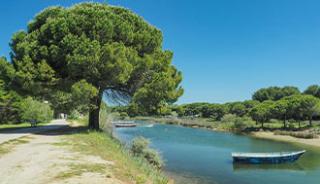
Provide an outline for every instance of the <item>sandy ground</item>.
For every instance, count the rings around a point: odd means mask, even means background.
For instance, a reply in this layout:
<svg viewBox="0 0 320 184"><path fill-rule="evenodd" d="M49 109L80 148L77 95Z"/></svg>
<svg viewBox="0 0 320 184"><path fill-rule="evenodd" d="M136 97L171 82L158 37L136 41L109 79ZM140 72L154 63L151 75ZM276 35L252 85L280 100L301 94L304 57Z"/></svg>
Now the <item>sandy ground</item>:
<svg viewBox="0 0 320 184"><path fill-rule="evenodd" d="M304 144L312 146L320 147L320 138L308 139L296 138L291 136L281 135L275 135L274 133L270 132L255 132L253 136L260 138L270 139L275 140L288 142L292 142Z"/></svg>
<svg viewBox="0 0 320 184"><path fill-rule="evenodd" d="M29 142L27 143L17 145L8 153L0 156L0 184L60 184L64 183L75 184L101 184L99 183L108 184L122 184L122 182L112 177L112 173L107 169L113 163L94 156L86 155L80 153L74 152L58 144L62 142L63 132L59 134L50 134L50 132L56 132L57 128L50 128L52 124L51 124L46 127L37 130L36 134L25 131L22 133L12 132L12 134L0 134L0 140L3 142L11 139L15 139L19 137L28 138ZM72 174L70 177L68 173L73 172L72 166L79 167L86 164L97 164L106 168L103 172L94 172L85 170L76 175ZM66 121L54 121L53 124L59 124L59 126L67 126Z"/></svg>

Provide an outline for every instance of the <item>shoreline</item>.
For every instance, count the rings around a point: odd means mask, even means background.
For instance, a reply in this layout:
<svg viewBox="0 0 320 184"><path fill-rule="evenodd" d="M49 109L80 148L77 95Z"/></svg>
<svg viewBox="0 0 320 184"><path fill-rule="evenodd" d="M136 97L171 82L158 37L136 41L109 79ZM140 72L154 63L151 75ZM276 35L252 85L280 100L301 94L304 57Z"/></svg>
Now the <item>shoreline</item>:
<svg viewBox="0 0 320 184"><path fill-rule="evenodd" d="M256 132L238 132L238 133L256 138L265 139L284 142L302 144L307 146L311 146L315 147L320 148L320 137L310 139L298 138L287 135L275 135L274 132L268 131L260 131ZM194 123L183 123L181 119L177 119L174 121L168 121L164 119L145 117L142 118L140 117L133 120L150 121L156 123L165 124L178 125L191 128L205 129L213 131L235 133L230 130L224 129L219 129L218 127L214 127L209 125L202 125Z"/></svg>
<svg viewBox="0 0 320 184"><path fill-rule="evenodd" d="M316 138L308 139L298 138L286 135L275 135L273 132L263 131L261 132L255 132L251 134L252 137L265 139L277 141L285 142L302 144L304 145L311 146L315 147L320 148L320 138Z"/></svg>

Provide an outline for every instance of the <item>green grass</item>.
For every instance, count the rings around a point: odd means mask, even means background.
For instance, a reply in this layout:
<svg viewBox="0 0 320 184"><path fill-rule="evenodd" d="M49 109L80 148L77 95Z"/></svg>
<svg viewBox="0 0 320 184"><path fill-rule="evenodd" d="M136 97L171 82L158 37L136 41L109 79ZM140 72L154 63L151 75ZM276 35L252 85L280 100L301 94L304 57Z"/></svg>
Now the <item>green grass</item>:
<svg viewBox="0 0 320 184"><path fill-rule="evenodd" d="M65 172L62 172L56 176L56 179L60 179L62 180L74 177L75 176L80 176L84 173L89 173L87 172L95 173L106 174L105 167L106 167L105 164L94 164L88 163L86 164L71 164L67 167L69 167L69 170ZM110 177L108 174L107 177L109 176Z"/></svg>
<svg viewBox="0 0 320 184"><path fill-rule="evenodd" d="M103 159L109 161L114 162L114 164L110 165L112 173L118 179L129 183L144 184L142 183L164 184L168 183L168 179L162 174L162 172L149 164L148 164L146 160L132 156L129 152L120 142L103 132L87 131L83 131L78 133L65 136L65 142L71 143L71 150L79 152L83 154L98 156ZM80 169L65 175L59 177L67 177L84 172ZM69 145L67 144L60 144L63 145Z"/></svg>
<svg viewBox="0 0 320 184"><path fill-rule="evenodd" d="M85 117L81 117L76 119L68 119L69 122L71 122L71 124L76 124L82 126L87 126L88 124L88 116L83 116Z"/></svg>

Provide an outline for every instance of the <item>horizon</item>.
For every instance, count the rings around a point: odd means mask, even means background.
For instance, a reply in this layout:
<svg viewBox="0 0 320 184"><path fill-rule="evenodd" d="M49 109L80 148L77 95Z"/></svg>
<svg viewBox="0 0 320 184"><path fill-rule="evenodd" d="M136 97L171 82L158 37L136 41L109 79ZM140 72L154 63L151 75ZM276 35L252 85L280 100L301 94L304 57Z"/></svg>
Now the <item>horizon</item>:
<svg viewBox="0 0 320 184"><path fill-rule="evenodd" d="M204 0L200 3L195 4L190 1L177 1L173 2L166 0L156 3L144 0L138 2L114 0L109 0L108 4L117 6L119 5L132 10L163 32L164 43L163 47L174 52L173 64L182 72L184 77L182 85L185 90L184 95L178 100L178 104L197 102L222 103L247 100L251 99L251 95L258 89L273 86L296 86L301 91L305 90L307 86L319 83L319 75L317 70L320 66L320 54L317 50L320 50L320 12L318 12L320 2L314 1L305 2L285 0L280 1L257 2L250 0L239 2L234 0L222 1L214 1ZM45 8L56 5L69 6L83 1L74 0L70 1L56 0L41 1L37 0L32 3L18 0L4 2L0 14L4 23L0 40L0 56L5 56L9 59L9 44L12 34L21 29L25 30L28 22L38 13ZM106 1L93 1L97 3Z"/></svg>

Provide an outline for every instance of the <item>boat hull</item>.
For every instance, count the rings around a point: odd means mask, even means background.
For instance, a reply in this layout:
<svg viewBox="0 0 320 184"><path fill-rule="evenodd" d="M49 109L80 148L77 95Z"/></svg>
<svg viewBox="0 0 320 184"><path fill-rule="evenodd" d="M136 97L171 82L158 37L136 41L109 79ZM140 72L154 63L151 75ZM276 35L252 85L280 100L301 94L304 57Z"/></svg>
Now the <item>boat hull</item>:
<svg viewBox="0 0 320 184"><path fill-rule="evenodd" d="M267 154L264 156L259 155L255 156L254 154L249 155L251 156L246 156L245 154L241 155L233 155L233 161L237 163L243 163L258 164L262 164L266 163L273 164L288 163L293 162L299 159L301 155L302 155L306 152L305 151L301 151L299 152L288 154L279 154L278 156L275 154L273 154L269 156Z"/></svg>
<svg viewBox="0 0 320 184"><path fill-rule="evenodd" d="M115 124L115 127L118 128L126 128L135 127L138 125L134 124L129 123L131 124L127 123L122 123L124 124Z"/></svg>

